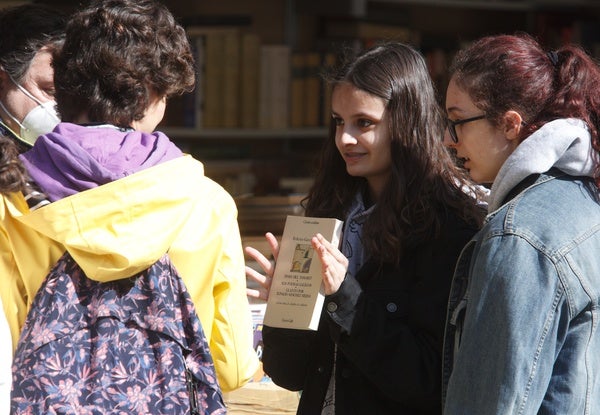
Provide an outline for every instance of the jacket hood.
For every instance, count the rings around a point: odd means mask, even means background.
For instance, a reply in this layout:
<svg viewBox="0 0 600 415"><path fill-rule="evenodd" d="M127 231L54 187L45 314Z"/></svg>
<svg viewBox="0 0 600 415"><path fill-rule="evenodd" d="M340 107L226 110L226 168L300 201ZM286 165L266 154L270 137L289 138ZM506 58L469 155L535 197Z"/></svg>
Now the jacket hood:
<svg viewBox="0 0 600 415"><path fill-rule="evenodd" d="M151 265L167 251L182 230L189 216L201 201L197 193L189 190L207 186L208 179L203 175L203 165L189 156L183 156L112 182L61 199L41 208L19 217L22 222L63 245L91 279L102 281L107 281L129 277Z"/></svg>
<svg viewBox="0 0 600 415"><path fill-rule="evenodd" d="M505 161L492 185L489 200L488 212L491 212L499 208L510 191L524 179L530 175L544 173L554 167L570 175L576 176L593 177L594 169L596 164L589 131L585 123L578 119L559 119L547 123L521 143Z"/></svg>
<svg viewBox="0 0 600 415"><path fill-rule="evenodd" d="M147 133L116 127L109 124L85 126L68 123L60 123L52 132L39 137L32 149L21 155L21 159L26 167L30 176L40 187L52 202L67 196L114 181L131 174L181 156L181 152L162 132Z"/></svg>

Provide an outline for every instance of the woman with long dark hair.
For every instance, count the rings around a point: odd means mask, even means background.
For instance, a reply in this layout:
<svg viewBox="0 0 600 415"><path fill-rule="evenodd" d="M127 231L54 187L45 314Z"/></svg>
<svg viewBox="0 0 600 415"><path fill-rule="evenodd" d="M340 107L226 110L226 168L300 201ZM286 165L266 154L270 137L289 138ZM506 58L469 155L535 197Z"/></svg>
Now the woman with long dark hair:
<svg viewBox="0 0 600 415"><path fill-rule="evenodd" d="M292 390L302 390L298 414L440 414L441 354L446 304L455 263L461 249L476 231L482 218L476 199L477 191L456 166L442 142L444 123L424 58L409 45L388 43L370 49L343 65L332 78L332 122L330 136L325 142L314 184L306 199L306 216L337 217L345 222L340 250L317 234L312 242L322 263L325 304L318 331L291 330L263 327L264 350L263 357L264 370L277 384ZM253 248L246 251L264 266L266 277L247 268L247 274L262 284L260 290L248 290L251 296L267 297L273 267ZM267 234L276 257L278 246L273 235Z"/></svg>

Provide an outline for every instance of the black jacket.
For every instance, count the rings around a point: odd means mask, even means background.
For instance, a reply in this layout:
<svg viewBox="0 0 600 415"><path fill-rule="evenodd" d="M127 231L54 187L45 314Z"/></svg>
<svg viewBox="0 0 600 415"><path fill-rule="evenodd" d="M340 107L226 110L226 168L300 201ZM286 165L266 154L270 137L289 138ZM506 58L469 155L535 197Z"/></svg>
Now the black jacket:
<svg viewBox="0 0 600 415"><path fill-rule="evenodd" d="M462 248L475 233L477 229L450 215L438 238L407 254L400 267L379 264L373 261L367 262L357 273L356 279L347 277L336 294L326 297L318 331L308 331L263 327L263 368L276 384L291 390L302 390L298 414L319 415L333 368L334 342L338 345L336 371L336 414L344 415L359 414L441 414L441 357L445 316L450 285L456 261Z"/></svg>

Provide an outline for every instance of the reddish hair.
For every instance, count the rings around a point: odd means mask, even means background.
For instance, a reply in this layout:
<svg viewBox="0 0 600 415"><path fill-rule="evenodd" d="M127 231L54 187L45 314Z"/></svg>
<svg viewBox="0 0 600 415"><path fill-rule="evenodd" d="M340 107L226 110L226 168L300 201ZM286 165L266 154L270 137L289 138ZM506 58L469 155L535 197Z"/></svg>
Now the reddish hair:
<svg viewBox="0 0 600 415"><path fill-rule="evenodd" d="M561 118L577 118L586 122L592 137L592 144L596 152L600 152L600 94L600 68L584 50L575 45L567 45L555 51L546 52L537 41L527 34L488 36L480 39L467 48L458 52L450 68L450 73L458 86L470 95L476 105L485 112L491 122L497 124L505 111L514 110L521 114L525 122L521 138L523 140L549 121ZM596 168L595 177L599 178L600 166Z"/></svg>

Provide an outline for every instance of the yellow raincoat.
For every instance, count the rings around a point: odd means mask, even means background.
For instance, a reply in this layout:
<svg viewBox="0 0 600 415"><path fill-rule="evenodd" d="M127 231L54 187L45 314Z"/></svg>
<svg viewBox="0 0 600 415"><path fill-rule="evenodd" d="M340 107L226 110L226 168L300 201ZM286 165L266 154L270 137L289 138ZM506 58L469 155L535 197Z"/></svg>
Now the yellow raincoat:
<svg viewBox="0 0 600 415"><path fill-rule="evenodd" d="M0 197L0 279L0 295L8 323L10 328L13 353L16 348L21 328L26 318L29 308L38 289L53 265L64 252L64 248L59 244L20 222L17 218L29 211L28 205L21 193L14 193L7 196Z"/></svg>
<svg viewBox="0 0 600 415"><path fill-rule="evenodd" d="M258 357L253 349L251 316L247 299L243 254L237 221L237 209L231 196L213 181L205 176L202 164L190 156L183 156L98 187L64 198L17 218L24 225L39 232L67 249L89 278L99 281L110 281L128 277L146 268L168 251L193 300L207 337L221 387L224 392L241 387L251 378L258 368ZM41 282L38 277L31 289ZM56 261L53 250L49 256Z"/></svg>

